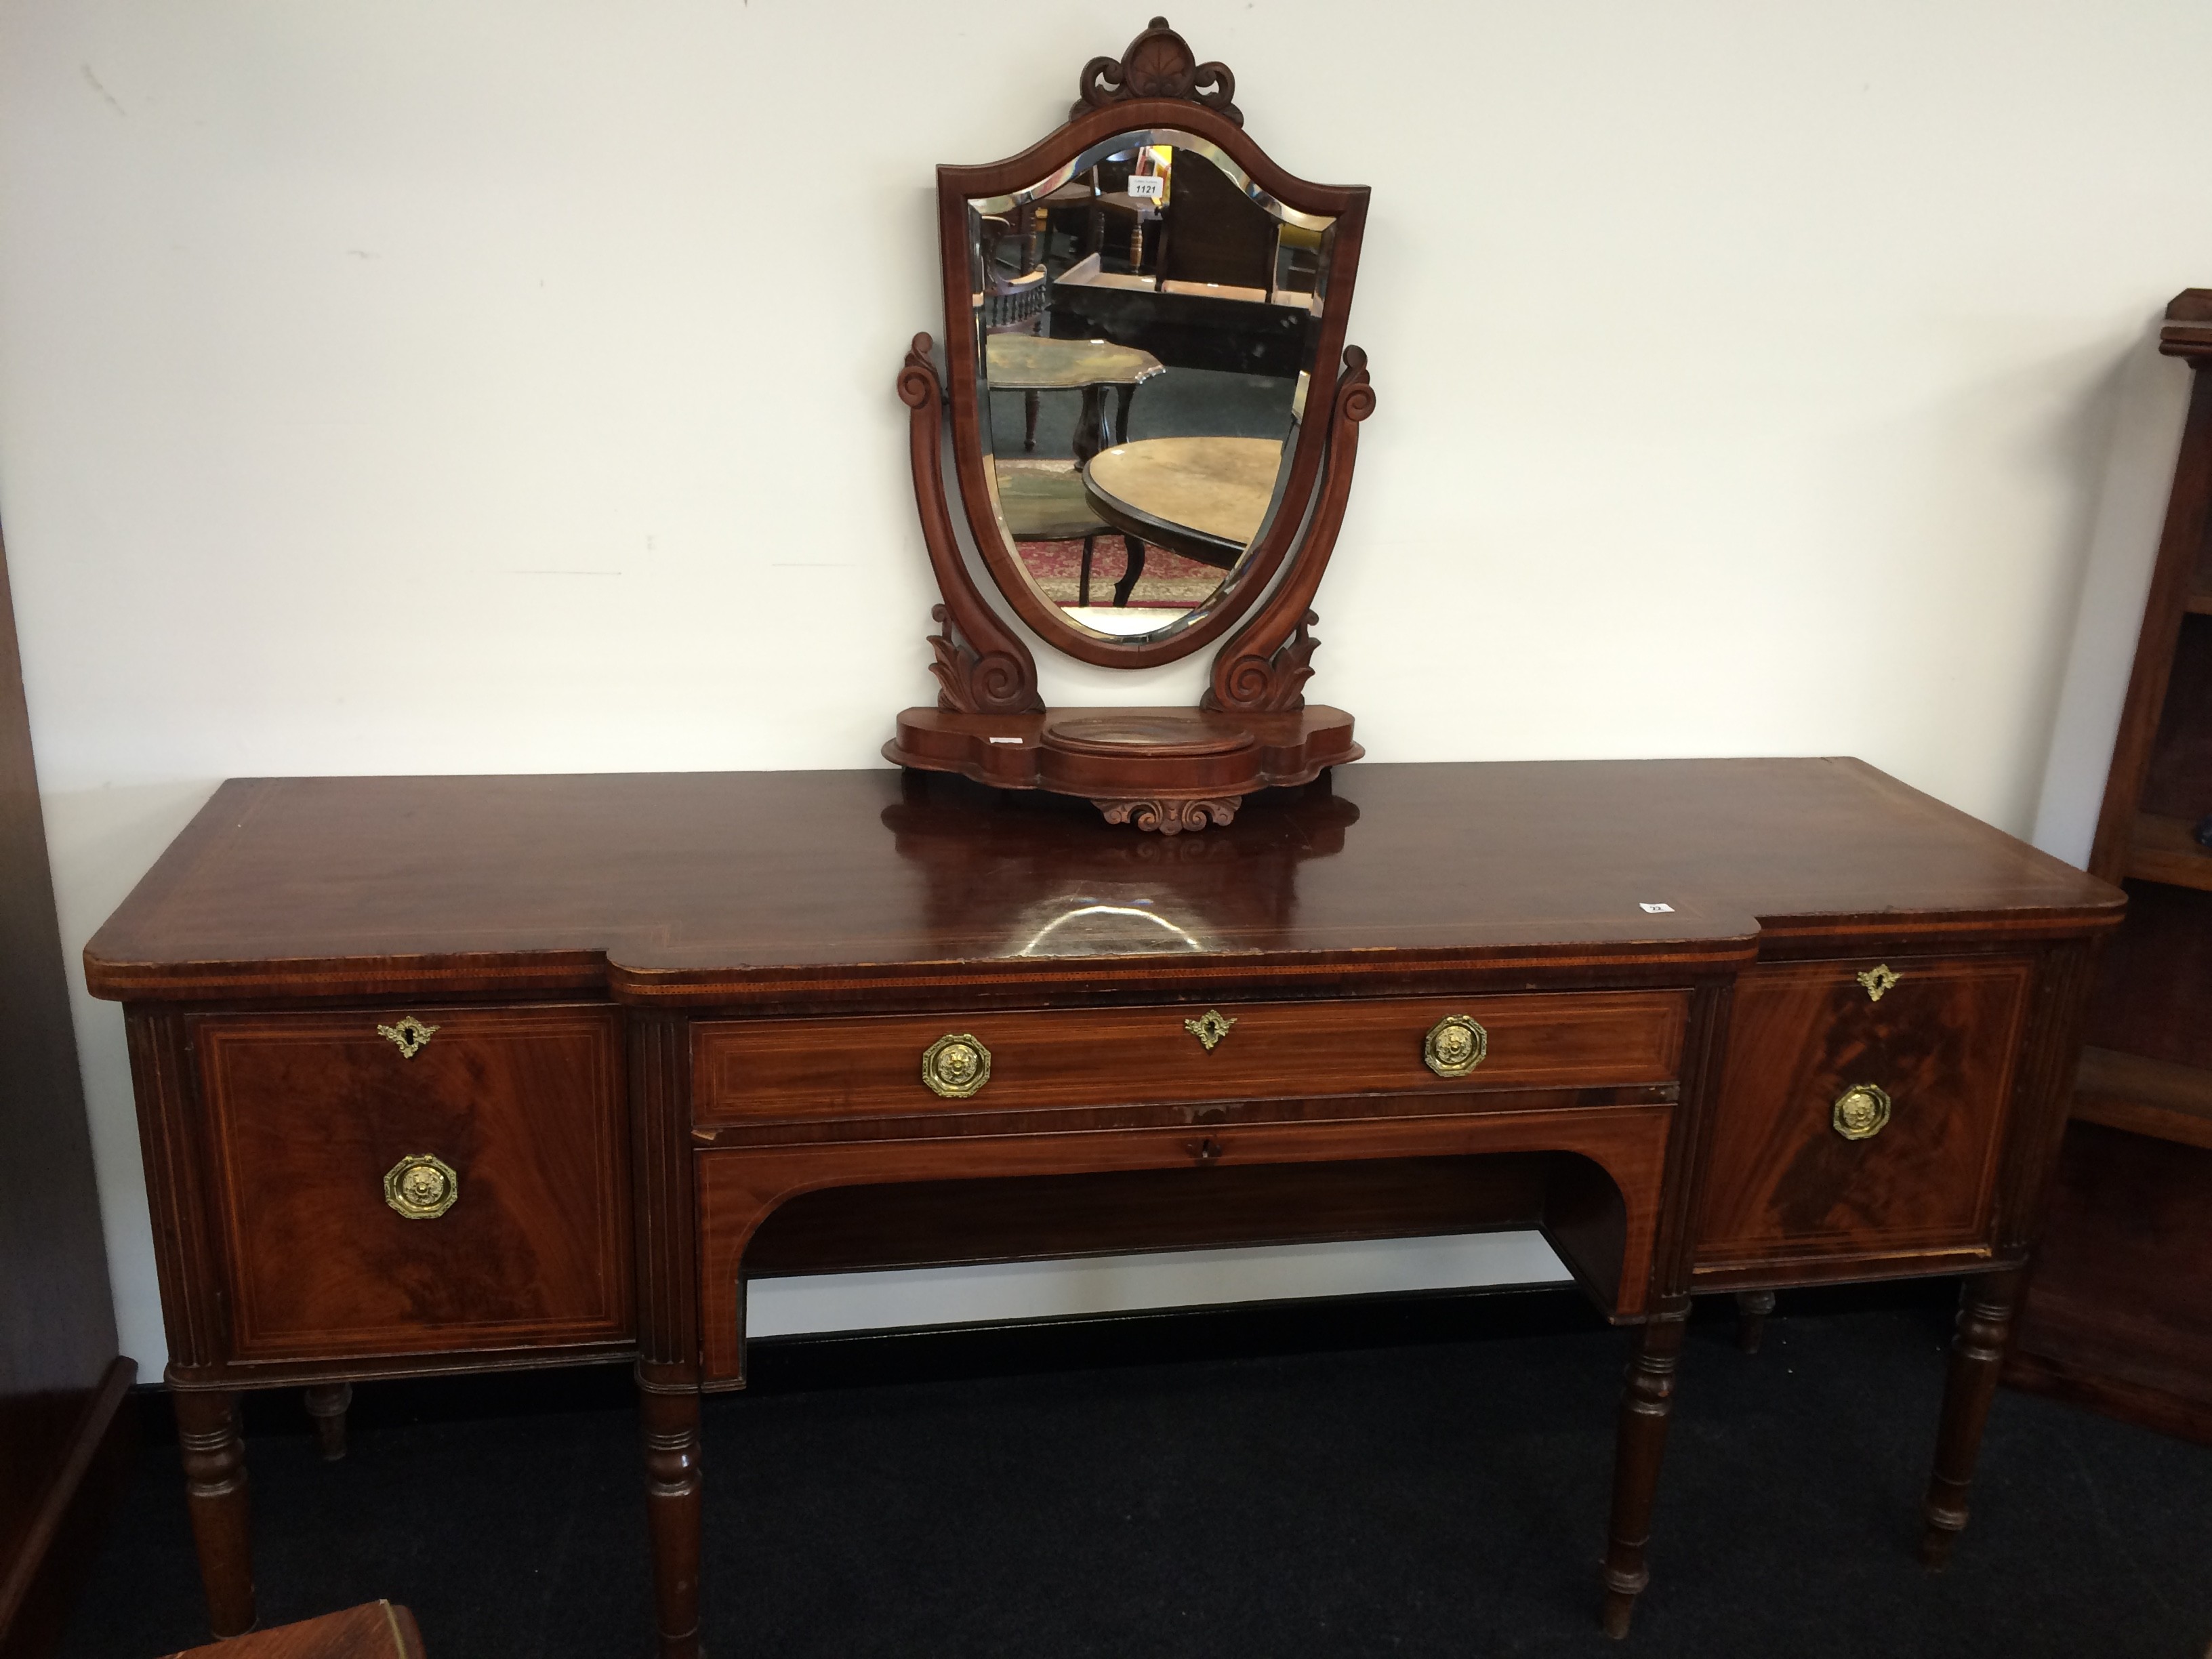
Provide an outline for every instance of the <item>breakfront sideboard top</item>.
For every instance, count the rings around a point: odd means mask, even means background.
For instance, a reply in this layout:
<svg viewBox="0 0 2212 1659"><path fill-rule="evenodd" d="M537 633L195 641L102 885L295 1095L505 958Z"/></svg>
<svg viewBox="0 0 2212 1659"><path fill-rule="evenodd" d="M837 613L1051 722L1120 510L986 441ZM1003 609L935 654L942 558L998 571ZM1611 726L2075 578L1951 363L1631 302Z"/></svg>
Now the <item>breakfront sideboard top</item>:
<svg viewBox="0 0 2212 1659"><path fill-rule="evenodd" d="M1717 965L1750 957L1760 936L1867 933L1941 911L1951 926L2063 933L2118 917L2120 892L1852 759L1787 759L1359 765L1297 798L1261 804L1229 834L1170 842L1121 835L1061 802L996 796L957 780L866 771L234 780L223 785L86 949L89 988L118 1000L375 994L398 988L469 994L609 992L623 1000L745 1001L894 993L926 1000L932 983L1041 991L1079 975L1085 988L1111 985L1114 961L1187 973L1194 993L1257 974L1516 964Z"/></svg>

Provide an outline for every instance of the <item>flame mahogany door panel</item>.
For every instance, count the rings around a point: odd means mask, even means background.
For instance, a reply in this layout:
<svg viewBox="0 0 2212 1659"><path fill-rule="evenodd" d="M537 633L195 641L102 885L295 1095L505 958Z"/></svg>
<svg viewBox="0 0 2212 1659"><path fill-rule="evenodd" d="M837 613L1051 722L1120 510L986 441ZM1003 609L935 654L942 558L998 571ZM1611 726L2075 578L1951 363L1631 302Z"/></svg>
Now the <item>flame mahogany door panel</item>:
<svg viewBox="0 0 2212 1659"><path fill-rule="evenodd" d="M1984 1255L1990 1244L2004 1127L2035 966L2031 957L1791 962L1759 965L1740 978L1708 1153L1697 1261L1699 1270L1810 1262L1879 1272L1878 1259L1951 1251ZM1867 1139L1849 1139L1837 1128L1838 1099L1861 1084L1877 1086L1891 1101L1888 1120ZM1876 1000L1858 976L1887 965L1896 969L1896 981Z"/></svg>
<svg viewBox="0 0 2212 1659"><path fill-rule="evenodd" d="M633 1323L628 1127L622 1102L620 1012L607 1006L488 1009L416 1007L356 1012L207 1015L189 1021L206 1102L210 1185L228 1295L230 1358L242 1362L629 1342ZM452 1206L435 1217L403 1216L386 1200L386 1177L403 1159L434 1156L456 1174ZM410 1056L378 1030L412 1014L435 1033Z"/></svg>

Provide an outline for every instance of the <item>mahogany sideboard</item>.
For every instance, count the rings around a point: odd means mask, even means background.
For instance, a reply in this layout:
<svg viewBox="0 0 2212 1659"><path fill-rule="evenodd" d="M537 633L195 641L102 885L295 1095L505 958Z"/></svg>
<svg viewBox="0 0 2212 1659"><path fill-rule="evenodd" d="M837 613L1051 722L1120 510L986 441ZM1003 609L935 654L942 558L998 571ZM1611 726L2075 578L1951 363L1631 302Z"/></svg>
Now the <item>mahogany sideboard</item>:
<svg viewBox="0 0 2212 1659"><path fill-rule="evenodd" d="M2091 957L2122 893L1851 759L1358 765L1248 805L1229 829L1170 840L1107 825L1082 804L902 772L241 780L225 784L86 949L89 988L125 1007L190 1504L216 1632L254 1624L239 1390L301 1384L337 1433L351 1382L397 1375L631 1359L640 1392L660 1654L690 1656L699 1645L699 1392L743 1385L746 1274L1194 1244L1539 1226L1603 1314L1633 1330L1603 1583L1606 1626L1624 1635L1636 1595L1691 1296L1904 1275L1963 1275L1966 1285L1925 1508L1925 1554L1940 1562L1964 1522L1971 1470L2064 1115Z"/></svg>

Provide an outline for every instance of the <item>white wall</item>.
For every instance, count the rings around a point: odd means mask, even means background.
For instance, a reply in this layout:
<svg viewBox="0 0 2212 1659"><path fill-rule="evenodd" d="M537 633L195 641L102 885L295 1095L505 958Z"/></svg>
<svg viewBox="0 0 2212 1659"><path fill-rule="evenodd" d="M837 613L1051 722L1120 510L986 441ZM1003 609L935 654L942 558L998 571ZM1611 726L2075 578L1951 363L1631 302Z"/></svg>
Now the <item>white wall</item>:
<svg viewBox="0 0 2212 1659"><path fill-rule="evenodd" d="M238 774L872 765L894 708L927 696L928 581L911 509L894 371L933 310L932 164L1011 154L1060 118L1085 58L1120 51L1146 10L1088 1L1012 13L921 0L849 3L9 0L0 10L0 488L66 939L81 943L222 776ZM1355 711L1374 758L1854 752L1968 810L2077 853L2104 763L2177 425L2184 371L2148 354L2147 329L2172 291L2212 277L2212 13L2198 3L1918 1L1814 8L1745 0L1411 5L1191 0L1173 15L1200 53L1231 64L1252 131L1295 172L1373 185L1374 215L1352 335L1370 350L1380 402L1322 615L1320 692ZM78 1013L125 1348L148 1364L163 1352L118 1013L81 1000ZM1063 665L1047 682L1057 699L1161 696Z"/></svg>

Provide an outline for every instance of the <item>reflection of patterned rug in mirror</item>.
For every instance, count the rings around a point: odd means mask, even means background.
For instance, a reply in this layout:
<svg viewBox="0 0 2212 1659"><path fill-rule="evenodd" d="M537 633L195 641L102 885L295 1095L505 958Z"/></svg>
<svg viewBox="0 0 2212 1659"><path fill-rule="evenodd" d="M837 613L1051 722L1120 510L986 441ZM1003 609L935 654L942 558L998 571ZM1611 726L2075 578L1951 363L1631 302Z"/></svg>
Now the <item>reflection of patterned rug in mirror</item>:
<svg viewBox="0 0 2212 1659"><path fill-rule="evenodd" d="M1143 568L1127 608L1168 608L1184 611L1208 599L1222 581L1224 572L1148 544ZM1060 541L1021 541L1016 544L1024 566L1042 594L1054 604L1073 607L1078 602L1083 544L1080 538ZM1092 567L1091 590L1092 605L1110 605L1113 589L1127 566L1122 538L1116 532L1097 537Z"/></svg>

